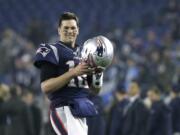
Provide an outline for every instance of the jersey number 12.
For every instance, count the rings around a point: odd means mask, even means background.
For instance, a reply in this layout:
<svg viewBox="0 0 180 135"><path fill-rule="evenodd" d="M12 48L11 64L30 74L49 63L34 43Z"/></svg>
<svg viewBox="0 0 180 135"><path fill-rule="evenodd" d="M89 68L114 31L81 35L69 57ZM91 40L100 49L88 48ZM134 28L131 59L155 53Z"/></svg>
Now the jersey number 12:
<svg viewBox="0 0 180 135"><path fill-rule="evenodd" d="M76 78L71 79L71 80L68 85L70 87L74 87L85 88L89 88L87 82L87 78L86 80L87 76L88 75L83 74L85 75L74 77ZM69 66L69 70L70 70L75 67L75 62L72 60L68 61L65 63Z"/></svg>

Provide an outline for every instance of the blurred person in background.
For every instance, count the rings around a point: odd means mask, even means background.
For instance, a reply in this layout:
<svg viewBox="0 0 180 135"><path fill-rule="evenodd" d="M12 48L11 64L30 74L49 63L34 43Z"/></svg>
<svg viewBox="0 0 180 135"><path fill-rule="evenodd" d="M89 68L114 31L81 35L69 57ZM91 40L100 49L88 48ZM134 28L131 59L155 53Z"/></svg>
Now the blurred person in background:
<svg viewBox="0 0 180 135"><path fill-rule="evenodd" d="M122 83L119 83L117 87L115 92L114 93L115 98L115 102L110 111L109 118L107 123L106 130L108 134L106 135L122 135L122 133L124 122L124 117L125 109L127 106L129 102L125 88Z"/></svg>
<svg viewBox="0 0 180 135"><path fill-rule="evenodd" d="M21 95L21 91L20 87L16 86L11 86L10 89L11 98L5 102L1 105L1 108L6 115L6 124L5 131L3 135L34 135L33 125L32 120L32 115L29 109L23 101L22 102Z"/></svg>
<svg viewBox="0 0 180 135"><path fill-rule="evenodd" d="M169 105L171 109L172 113L172 125L173 135L180 135L180 86L179 88L180 84L175 84L177 85L173 85L171 91L170 96L171 94L171 100Z"/></svg>
<svg viewBox="0 0 180 135"><path fill-rule="evenodd" d="M0 68L0 73L2 74L7 73L13 68L13 64L14 56L17 56L20 51L21 51L22 47L19 43L19 41L21 42L22 41L17 39L20 39L18 38L17 37L16 32L11 29L6 29L5 31L4 29L2 36L2 40L0 42L0 54L1 58L3 57L2 61L1 59Z"/></svg>
<svg viewBox="0 0 180 135"><path fill-rule="evenodd" d="M99 113L97 116L92 117L88 117L87 119L88 131L88 135L96 135L94 134L101 135L105 135L106 127L106 121L105 117L104 106L102 102L102 97L98 96L92 96L91 99L96 106L97 109Z"/></svg>
<svg viewBox="0 0 180 135"><path fill-rule="evenodd" d="M22 56L20 56L16 58L15 57L14 66L13 75L12 79L13 77L13 82L16 84L20 85L23 89L30 89L30 91L32 91L37 94L41 93L40 92L39 87L39 82L40 82L38 77L37 76L37 71L33 65L32 56L29 54L22 54Z"/></svg>
<svg viewBox="0 0 180 135"><path fill-rule="evenodd" d="M22 77L25 84L29 84L28 83L30 77L26 78L23 78L22 74L22 72L20 76L18 72L21 70L22 71L26 70L26 74L28 74L28 76L32 76L32 74L36 74L36 72L35 68L33 68L32 60L30 59L29 58L29 62L27 62L27 56L30 58L31 58L32 54L34 55L34 49L33 44L29 41L28 41L22 36L14 30L9 28L7 28L3 31L2 35L2 39L0 41L0 57L4 59L1 59L0 68L0 78L4 79L3 80L3 82L10 84L19 83L17 84L23 83L18 81L22 81ZM37 87L36 83L34 83L30 85L35 89L37 89ZM26 63L26 67L24 66L23 67L23 63L25 66ZM36 80L35 76L33 79Z"/></svg>
<svg viewBox="0 0 180 135"><path fill-rule="evenodd" d="M24 90L22 95L22 99L29 109L30 113L32 117L32 122L34 133L33 135L40 135L42 127L42 116L40 108L38 107L36 101L35 103L35 98L33 93L29 90Z"/></svg>
<svg viewBox="0 0 180 135"><path fill-rule="evenodd" d="M147 135L172 135L172 117L170 107L167 106L161 98L161 93L159 89L155 86L148 90L148 97L152 103L148 120L147 129Z"/></svg>
<svg viewBox="0 0 180 135"><path fill-rule="evenodd" d="M125 70L123 70L123 65L119 64L119 60L117 55L115 55L113 59L113 61L111 67L107 68L104 72L103 84L102 89L99 94L99 95L102 99L103 104L105 111L106 114L108 115L114 101L114 92L116 89L118 82L118 80L123 80L123 77L125 73Z"/></svg>
<svg viewBox="0 0 180 135"><path fill-rule="evenodd" d="M8 117L8 113L7 115L6 110L3 109L3 107L9 99L10 97L10 89L8 85L4 84L0 84L0 133L3 135L5 135L6 131Z"/></svg>
<svg viewBox="0 0 180 135"><path fill-rule="evenodd" d="M124 117L123 131L123 135L146 135L147 124L148 114L148 110L144 104L144 103L140 96L140 89L139 84L135 81L134 81L129 85L128 94L130 103L126 106L124 113L125 116Z"/></svg>

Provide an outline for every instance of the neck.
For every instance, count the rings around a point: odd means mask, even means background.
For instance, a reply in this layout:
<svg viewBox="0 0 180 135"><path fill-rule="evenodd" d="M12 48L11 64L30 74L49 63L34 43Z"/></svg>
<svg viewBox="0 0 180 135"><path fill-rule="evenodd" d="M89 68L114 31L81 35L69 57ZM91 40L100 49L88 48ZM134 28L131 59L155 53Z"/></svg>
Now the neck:
<svg viewBox="0 0 180 135"><path fill-rule="evenodd" d="M138 95L133 95L135 96L130 96L130 101L133 102L140 96Z"/></svg>
<svg viewBox="0 0 180 135"><path fill-rule="evenodd" d="M75 42L71 43L71 47L74 48L75 48L75 43L73 43Z"/></svg>
<svg viewBox="0 0 180 135"><path fill-rule="evenodd" d="M63 43L64 43L64 44L73 48L75 48L75 42L69 43L65 42L61 40L59 41Z"/></svg>
<svg viewBox="0 0 180 135"><path fill-rule="evenodd" d="M160 98L156 98L154 102L159 102L160 100Z"/></svg>

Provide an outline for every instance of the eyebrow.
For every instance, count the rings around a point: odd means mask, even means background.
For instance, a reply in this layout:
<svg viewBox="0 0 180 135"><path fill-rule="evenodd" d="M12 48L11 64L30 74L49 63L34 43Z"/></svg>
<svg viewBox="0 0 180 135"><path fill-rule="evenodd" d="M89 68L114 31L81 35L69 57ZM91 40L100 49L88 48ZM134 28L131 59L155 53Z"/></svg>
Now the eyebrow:
<svg viewBox="0 0 180 135"><path fill-rule="evenodd" d="M70 29L75 29L77 27L73 26L64 26L65 29L72 28Z"/></svg>

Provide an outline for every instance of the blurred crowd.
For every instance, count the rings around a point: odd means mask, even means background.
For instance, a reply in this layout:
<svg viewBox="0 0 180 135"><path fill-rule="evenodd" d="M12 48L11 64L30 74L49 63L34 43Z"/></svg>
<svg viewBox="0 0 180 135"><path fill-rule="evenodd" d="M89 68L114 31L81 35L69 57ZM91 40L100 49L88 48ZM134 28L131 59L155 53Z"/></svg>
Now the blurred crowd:
<svg viewBox="0 0 180 135"><path fill-rule="evenodd" d="M104 82L103 87L100 93L94 100L100 109L100 116L88 119L89 129L89 135L155 135L180 135L180 78L180 5L177 0L168 0L164 7L161 8L159 12L145 16L136 21L126 25L126 27L113 27L101 33L101 24L97 30L93 29L88 31L88 35L81 37L87 37L80 40L84 41L93 36L95 36L99 33L111 39L114 45L115 55L112 65L105 71ZM39 71L33 65L33 59L37 46L42 42L53 42L58 40L56 32L50 37L47 36L47 32L39 20L31 22L27 29L27 34L23 35L10 28L6 28L1 34L0 43L0 55L1 59L0 68L0 133L3 135L48 135L53 134L52 130L49 125L48 108L49 103L40 90ZM152 24L150 18L155 18Z"/></svg>
<svg viewBox="0 0 180 135"><path fill-rule="evenodd" d="M179 86L175 85L171 88L171 90L169 94L165 96L162 92L156 85L153 85L147 89L149 90L144 98L141 95L141 90L137 81L132 81L129 87L127 92L122 84L119 84L116 91L114 93L114 101L109 110L109 114L105 117L106 121L105 132L106 135L180 135L180 106L179 108L180 102L180 97Z"/></svg>

